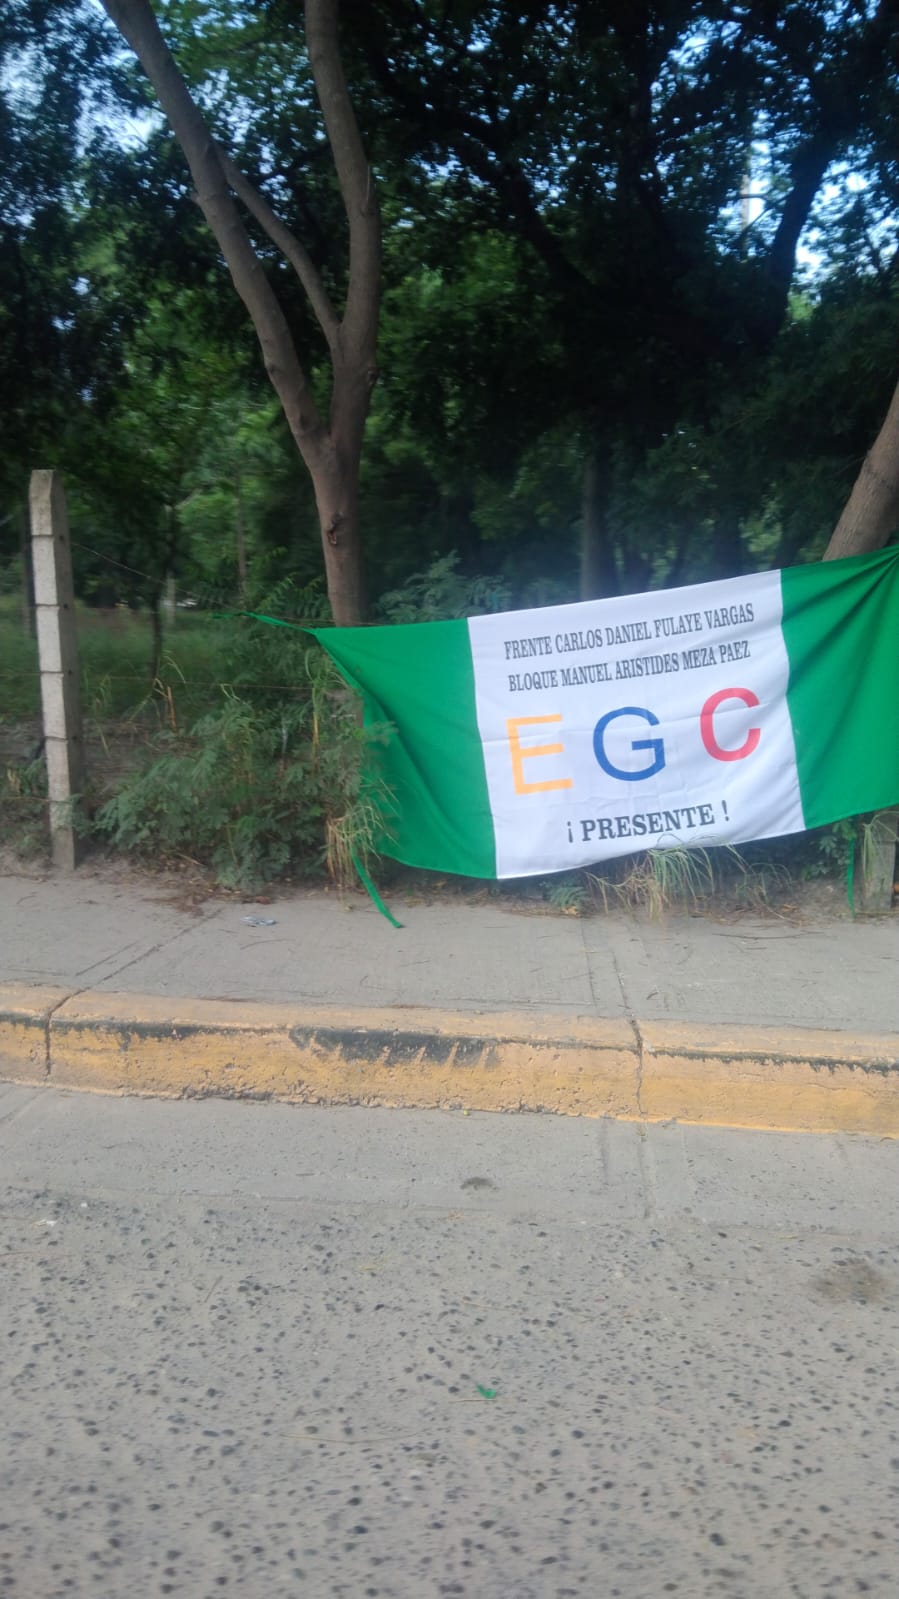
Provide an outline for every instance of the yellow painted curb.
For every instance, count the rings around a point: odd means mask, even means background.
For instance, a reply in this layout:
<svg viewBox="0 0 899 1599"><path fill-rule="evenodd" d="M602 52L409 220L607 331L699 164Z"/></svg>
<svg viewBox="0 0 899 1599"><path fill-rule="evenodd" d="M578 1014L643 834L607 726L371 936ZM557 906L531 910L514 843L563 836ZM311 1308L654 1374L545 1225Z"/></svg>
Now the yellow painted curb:
<svg viewBox="0 0 899 1599"><path fill-rule="evenodd" d="M15 984L0 984L0 1072L7 1080L24 1083L45 1083L49 1074L49 1021L53 1011L68 998L68 990L46 986Z"/></svg>
<svg viewBox="0 0 899 1599"><path fill-rule="evenodd" d="M0 1074L14 1080L109 1092L185 1097L212 1095L337 1104L547 1111L565 1114L798 1131L849 1131L899 1137L899 1035L852 1035L814 1030L600 1019L515 1012L461 1013L412 1008L346 1009L90 992L69 996L65 990L0 984Z"/></svg>
<svg viewBox="0 0 899 1599"><path fill-rule="evenodd" d="M639 1022L642 1050L641 1107L648 1120L667 1120L789 1130L860 1132L899 1137L899 1036L851 1035L821 1030L719 1026L673 1022Z"/></svg>
<svg viewBox="0 0 899 1599"><path fill-rule="evenodd" d="M60 1085L152 1094L272 1097L288 1101L501 1110L528 1109L591 1115L636 1116L637 1049L634 1032L626 1022L497 1014L475 1015L426 1010L419 1016L405 1009L340 1010L193 999L153 998L92 993L75 996L53 1013L50 1030L51 1081Z"/></svg>

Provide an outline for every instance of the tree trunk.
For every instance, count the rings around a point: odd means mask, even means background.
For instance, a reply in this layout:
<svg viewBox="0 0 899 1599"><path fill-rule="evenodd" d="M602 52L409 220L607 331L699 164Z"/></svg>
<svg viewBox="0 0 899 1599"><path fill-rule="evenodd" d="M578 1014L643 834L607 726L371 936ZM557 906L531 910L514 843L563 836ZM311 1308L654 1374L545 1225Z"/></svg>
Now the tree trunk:
<svg viewBox="0 0 899 1599"><path fill-rule="evenodd" d="M158 680L160 675L163 649L163 631L162 604L163 594L161 585L157 585L153 592L151 615L151 652L150 673L151 683L155 684Z"/></svg>
<svg viewBox="0 0 899 1599"><path fill-rule="evenodd" d="M608 475L598 449L594 447L589 452L584 465L583 482L580 557L580 598L584 600L617 595L620 591L620 582L609 535L607 516L608 490Z"/></svg>
<svg viewBox="0 0 899 1599"><path fill-rule="evenodd" d="M715 578L728 578L743 575L745 562L743 545L738 523L731 514L715 521L712 532L711 541L712 569L710 575Z"/></svg>
<svg viewBox="0 0 899 1599"><path fill-rule="evenodd" d="M247 571L246 534L243 510L241 471L238 466L234 474L235 494L235 512L236 554L239 604L245 607L247 599Z"/></svg>
<svg viewBox="0 0 899 1599"><path fill-rule="evenodd" d="M305 0L306 35L309 60L346 216L349 235L349 269L343 318L330 344L333 382L327 438L317 440L318 467L310 466L320 519L329 597L337 626L362 623L366 609L359 517L359 476L365 425L377 375L376 352L381 292L381 223L376 188L357 125L342 64L338 36L338 0Z"/></svg>
<svg viewBox="0 0 899 1599"><path fill-rule="evenodd" d="M876 440L866 456L847 503L834 530L824 556L825 560L864 553L881 548L899 527L899 384L897 384L885 419Z"/></svg>
<svg viewBox="0 0 899 1599"><path fill-rule="evenodd" d="M24 506L20 506L15 514L18 522L22 575L21 602L21 618L23 631L26 636L32 638L36 637L35 602L30 530L27 513Z"/></svg>
<svg viewBox="0 0 899 1599"><path fill-rule="evenodd" d="M165 620L165 625L170 633L174 628L176 617L176 583L174 574L170 571L167 575L162 601L162 607Z"/></svg>
<svg viewBox="0 0 899 1599"><path fill-rule="evenodd" d="M326 571L328 596L335 624L339 626L359 625L365 615L366 599L361 550L358 465L353 459L341 462L337 449L326 450L317 465L310 467L320 524Z"/></svg>

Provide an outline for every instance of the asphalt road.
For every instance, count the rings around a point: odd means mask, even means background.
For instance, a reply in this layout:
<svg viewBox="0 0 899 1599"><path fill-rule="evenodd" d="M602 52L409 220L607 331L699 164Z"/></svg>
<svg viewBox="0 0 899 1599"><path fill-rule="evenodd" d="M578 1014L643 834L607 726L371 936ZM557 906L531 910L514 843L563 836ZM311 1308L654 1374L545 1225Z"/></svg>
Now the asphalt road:
<svg viewBox="0 0 899 1599"><path fill-rule="evenodd" d="M202 1102L167 1103L0 1089L0 1350L0 1592L35 1599L300 1595L414 1599L463 1594L470 1599L663 1599L895 1596L899 1553L899 1144L858 1139L754 1134L555 1119Z"/></svg>

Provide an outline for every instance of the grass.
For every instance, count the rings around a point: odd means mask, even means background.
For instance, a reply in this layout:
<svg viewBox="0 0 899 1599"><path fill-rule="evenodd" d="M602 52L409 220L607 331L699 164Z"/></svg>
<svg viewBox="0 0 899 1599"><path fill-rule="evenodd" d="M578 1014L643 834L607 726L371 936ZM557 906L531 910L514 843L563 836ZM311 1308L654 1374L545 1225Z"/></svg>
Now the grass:
<svg viewBox="0 0 899 1599"><path fill-rule="evenodd" d="M177 623L165 639L162 665L158 680L151 678L152 626L149 614L124 611L98 612L78 604L77 617L83 714L98 720L135 716L156 700L167 700L182 708L187 720L201 714L228 670L228 623L179 612ZM0 599L0 713L6 720L35 717L40 714L40 690L36 641L23 632L17 606L8 596Z"/></svg>
<svg viewBox="0 0 899 1599"><path fill-rule="evenodd" d="M744 912L765 913L774 901L788 893L793 879L787 866L768 860L748 860L743 850L724 845L710 848L680 846L647 851L611 863L602 871L583 873L591 903L607 912L615 907L639 911L654 919L671 910L706 910L713 900L727 903Z"/></svg>
<svg viewBox="0 0 899 1599"><path fill-rule="evenodd" d="M12 596L0 596L0 717L7 719L36 715L39 711L39 686L36 641L24 634L20 620L18 603Z"/></svg>
<svg viewBox="0 0 899 1599"><path fill-rule="evenodd" d="M80 812L86 830L120 852L158 864L191 860L224 886L245 889L285 877L320 876L325 865L341 881L354 875L353 856L368 862L380 833L373 789L359 795L360 752L371 735L363 734L355 701L327 656L300 630L277 630L252 623L179 612L166 638L158 672L152 676L153 634L151 618L121 610L98 612L79 606L77 613L86 777ZM46 841L46 793L35 786L41 772L39 682L34 641L23 635L15 606L8 601L0 612L0 838L18 853L34 853L35 839Z"/></svg>
<svg viewBox="0 0 899 1599"><path fill-rule="evenodd" d="M716 876L713 854L702 848L678 846L663 850L651 850L628 858L618 878L601 875L587 874L598 899L606 910L613 901L624 907L643 910L653 918L676 906L693 906L709 897L715 890Z"/></svg>
<svg viewBox="0 0 899 1599"><path fill-rule="evenodd" d="M101 805L151 757L151 743L164 731L180 734L223 706L230 680L246 669L240 658L241 624L180 611L165 639L159 673L151 678L153 634L151 615L124 610L100 611L78 604L77 613L81 695L89 792L85 797L89 812ZM17 854L32 856L46 846L46 780L40 744L40 686L36 640L23 631L17 596L0 595L0 841L10 844ZM276 659L263 661L262 677L282 676L284 701L295 696L296 684ZM241 689L247 699L257 699L273 690L247 684Z"/></svg>

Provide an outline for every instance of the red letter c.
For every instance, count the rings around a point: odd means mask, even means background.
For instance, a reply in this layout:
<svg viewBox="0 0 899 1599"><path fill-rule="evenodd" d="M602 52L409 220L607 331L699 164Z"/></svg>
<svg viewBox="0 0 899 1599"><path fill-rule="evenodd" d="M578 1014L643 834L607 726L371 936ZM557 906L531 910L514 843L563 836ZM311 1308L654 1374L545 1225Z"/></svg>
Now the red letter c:
<svg viewBox="0 0 899 1599"><path fill-rule="evenodd" d="M714 730L714 713L723 702L732 699L741 700L748 708L759 705L759 699L752 691L744 688L726 688L715 693L705 702L700 715L700 730L703 743L708 754L719 761L730 762L746 758L754 752L760 742L761 732L757 727L750 729L743 745L735 749L723 749L717 741Z"/></svg>

